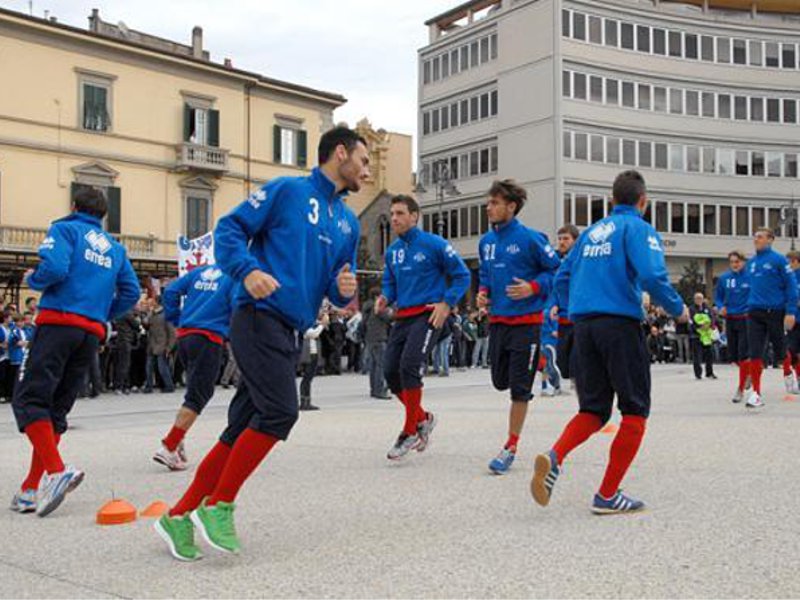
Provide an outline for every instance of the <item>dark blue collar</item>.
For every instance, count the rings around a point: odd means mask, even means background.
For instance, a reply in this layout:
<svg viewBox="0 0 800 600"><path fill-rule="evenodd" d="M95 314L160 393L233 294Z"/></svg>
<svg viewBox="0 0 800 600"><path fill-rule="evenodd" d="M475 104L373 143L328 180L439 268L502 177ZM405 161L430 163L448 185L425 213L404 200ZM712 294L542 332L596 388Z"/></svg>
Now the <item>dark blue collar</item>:
<svg viewBox="0 0 800 600"><path fill-rule="evenodd" d="M624 205L615 205L612 211L612 214L628 214L635 215L641 217L641 213L639 211L636 206Z"/></svg>
<svg viewBox="0 0 800 600"><path fill-rule="evenodd" d="M76 211L67 216L57 220L56 222L64 222L79 221L102 228L102 221L100 218L90 215L86 213Z"/></svg>
<svg viewBox="0 0 800 600"><path fill-rule="evenodd" d="M325 175L319 167L315 167L312 171L310 178L313 185L322 195L326 200L331 201L342 198L340 197L347 194L345 193L337 193L335 184Z"/></svg>
<svg viewBox="0 0 800 600"><path fill-rule="evenodd" d="M500 233L511 229L519 224L518 218L514 217L509 221L505 223L495 225L491 226L496 233Z"/></svg>
<svg viewBox="0 0 800 600"><path fill-rule="evenodd" d="M773 247L769 246L768 247L762 250L758 250L756 253L757 255L762 256L771 252Z"/></svg>
<svg viewBox="0 0 800 600"><path fill-rule="evenodd" d="M414 242L420 234L419 228L415 226L410 229L405 233L400 236L400 237L405 243L410 244Z"/></svg>

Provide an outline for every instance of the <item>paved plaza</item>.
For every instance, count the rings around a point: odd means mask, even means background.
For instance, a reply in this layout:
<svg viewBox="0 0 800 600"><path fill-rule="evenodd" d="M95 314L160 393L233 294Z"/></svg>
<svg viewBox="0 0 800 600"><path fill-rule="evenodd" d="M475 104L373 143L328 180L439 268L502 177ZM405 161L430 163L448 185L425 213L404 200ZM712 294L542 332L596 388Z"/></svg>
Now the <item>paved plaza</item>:
<svg viewBox="0 0 800 600"><path fill-rule="evenodd" d="M314 384L319 413L304 413L289 442L278 447L246 485L236 509L243 552L239 557L222 556L204 547L206 558L190 565L174 561L146 518L125 526L101 527L94 524L95 510L114 493L142 509L153 500L174 501L193 473L169 473L150 459L179 404L179 395L112 397L77 402L70 431L62 444L64 457L87 471L85 483L47 519L0 511L0 597L14 597L781 597L800 596L800 402L785 401L780 371L765 373L765 410L755 415L730 402L734 373L729 367L719 367L720 381L694 381L690 367L671 365L654 368L654 409L643 448L623 487L649 504L643 514L599 517L589 513L590 500L602 476L611 435L600 434L571 456L548 509L534 505L528 490L533 455L549 447L575 409L575 395L535 401L512 472L503 478L490 475L485 466L505 439L507 399L488 386L488 371L455 372L449 379L429 378L425 402L441 419L428 451L392 465L384 457L403 420L398 403L368 400L366 378L350 375L317 379ZM9 406L0 406L0 483L9 501L31 451L26 439L16 433ZM222 429L231 392L221 390L186 441L193 467Z"/></svg>

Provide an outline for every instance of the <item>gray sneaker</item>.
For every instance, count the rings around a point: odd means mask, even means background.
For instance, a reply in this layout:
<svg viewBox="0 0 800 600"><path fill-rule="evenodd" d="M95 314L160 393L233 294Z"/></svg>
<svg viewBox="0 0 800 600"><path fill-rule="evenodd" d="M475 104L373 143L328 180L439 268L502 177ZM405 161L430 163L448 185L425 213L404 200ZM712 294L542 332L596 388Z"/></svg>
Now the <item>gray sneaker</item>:
<svg viewBox="0 0 800 600"><path fill-rule="evenodd" d="M429 443L431 434L436 426L438 421L433 413L428 412L425 420L418 424L417 429L417 434L419 438L419 443L416 447L417 452L424 452Z"/></svg>
<svg viewBox="0 0 800 600"><path fill-rule="evenodd" d="M37 504L36 499L36 489L19 490L13 497L10 507L11 510L22 513L35 512Z"/></svg>
<svg viewBox="0 0 800 600"><path fill-rule="evenodd" d="M36 510L37 515L40 517L46 516L58 508L65 498L66 494L73 491L84 480L84 473L71 465L67 465L64 471L52 475L46 474L42 479L38 492L38 504Z"/></svg>
<svg viewBox="0 0 800 600"><path fill-rule="evenodd" d="M387 458L390 460L397 460L405 456L412 450L416 449L420 441L419 435L410 435L403 433L401 433L392 447L387 454Z"/></svg>

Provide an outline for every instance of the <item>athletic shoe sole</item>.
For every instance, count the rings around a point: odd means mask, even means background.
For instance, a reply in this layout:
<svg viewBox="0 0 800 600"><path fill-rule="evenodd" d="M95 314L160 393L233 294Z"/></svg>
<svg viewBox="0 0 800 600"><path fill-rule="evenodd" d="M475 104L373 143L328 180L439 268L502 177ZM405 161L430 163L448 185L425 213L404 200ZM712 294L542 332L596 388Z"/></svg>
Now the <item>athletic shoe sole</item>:
<svg viewBox="0 0 800 600"><path fill-rule="evenodd" d="M158 455L153 455L153 461L162 465L166 467L171 471L184 471L188 467L182 466L184 467L172 465L166 460L162 457Z"/></svg>
<svg viewBox="0 0 800 600"><path fill-rule="evenodd" d="M592 506L590 510L594 514L603 516L606 515L615 515L624 514L641 513L646 510L646 506L636 509L620 510L605 508L596 507Z"/></svg>
<svg viewBox="0 0 800 600"><path fill-rule="evenodd" d="M225 548L213 542L207 533L202 521L196 511L192 511L190 515L190 519L202 536L206 543L215 549L226 554L236 555L240 552Z"/></svg>
<svg viewBox="0 0 800 600"><path fill-rule="evenodd" d="M420 444L421 444L421 440L420 440L406 452L400 455L395 456L391 456L387 453L387 459L395 462L400 461L405 458L409 456L409 454L415 450L422 451L418 449Z"/></svg>
<svg viewBox="0 0 800 600"><path fill-rule="evenodd" d="M63 493L58 496L40 512L37 506L37 516L44 517L55 511L65 499L67 494L75 490L83 481L85 474L82 472L78 472L74 478L68 483Z"/></svg>
<svg viewBox="0 0 800 600"><path fill-rule="evenodd" d="M180 555L177 551L172 539L162 526L160 520L157 520L154 525L154 528L158 534L167 544L173 557L178 560L185 562L193 562L202 558L203 554L198 554L196 558L191 558Z"/></svg>
<svg viewBox="0 0 800 600"><path fill-rule="evenodd" d="M496 469L491 466L489 466L489 472L494 475L499 476L501 476L507 474L508 470L508 469L504 470L498 469Z"/></svg>
<svg viewBox="0 0 800 600"><path fill-rule="evenodd" d="M418 444L413 448L418 452L424 452L430 444L430 438L432 434L438 423L438 420L433 413L430 413L432 419L430 429L427 435L427 439L420 438Z"/></svg>
<svg viewBox="0 0 800 600"><path fill-rule="evenodd" d="M552 464L549 456L545 454L540 454L535 458L534 473L530 486L531 493L535 501L541 506L548 506L550 499L550 494L546 487L545 481L547 476L552 468Z"/></svg>

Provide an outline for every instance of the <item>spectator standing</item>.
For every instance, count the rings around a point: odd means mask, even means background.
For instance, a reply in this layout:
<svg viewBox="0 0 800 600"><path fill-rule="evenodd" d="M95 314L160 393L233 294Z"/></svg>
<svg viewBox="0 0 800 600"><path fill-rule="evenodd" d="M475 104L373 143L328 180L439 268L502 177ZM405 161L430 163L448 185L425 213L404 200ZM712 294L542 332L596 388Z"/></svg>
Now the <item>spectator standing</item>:
<svg viewBox="0 0 800 600"><path fill-rule="evenodd" d="M713 371L713 356L712 349L713 341L711 335L714 319L702 293L695 293L694 302L690 309L691 323L691 341L694 371L696 379L702 379L702 365L705 364L705 378L718 379Z"/></svg>
<svg viewBox="0 0 800 600"><path fill-rule="evenodd" d="M319 367L319 354L320 338L329 321L328 314L322 314L315 324L305 332L303 342L300 361L302 378L300 385L300 410L319 410L318 406L312 404L311 399L311 385Z"/></svg>
<svg viewBox="0 0 800 600"><path fill-rule="evenodd" d="M139 334L140 322L134 311L130 310L120 318L114 321L113 325L116 332L114 354L114 390L117 395L130 393L131 352Z"/></svg>
<svg viewBox="0 0 800 600"><path fill-rule="evenodd" d="M366 356L369 366L370 398L385 400L391 399L384 376L384 356L393 316L388 308L376 314L374 307L374 299L369 299L364 306Z"/></svg>
<svg viewBox="0 0 800 600"><path fill-rule="evenodd" d="M176 336L174 327L167 321L160 297L152 300L153 308L148 317L148 327L145 368L146 378L144 393L152 393L154 385L154 363L156 364L163 384L162 392L171 394L175 390L168 358L168 354L175 345Z"/></svg>
<svg viewBox="0 0 800 600"><path fill-rule="evenodd" d="M483 307L478 311L475 323L476 327L476 339L472 356L472 367L476 369L479 365L484 368L488 368L489 325L488 312Z"/></svg>

